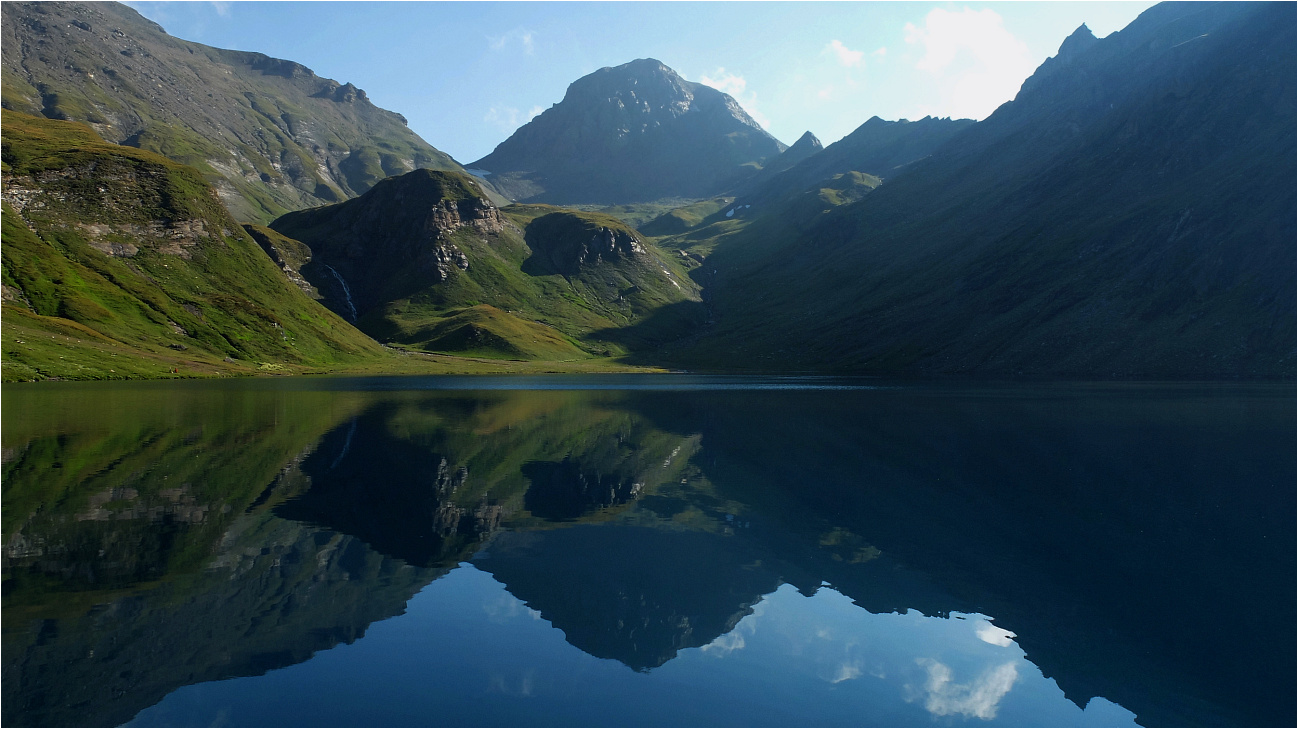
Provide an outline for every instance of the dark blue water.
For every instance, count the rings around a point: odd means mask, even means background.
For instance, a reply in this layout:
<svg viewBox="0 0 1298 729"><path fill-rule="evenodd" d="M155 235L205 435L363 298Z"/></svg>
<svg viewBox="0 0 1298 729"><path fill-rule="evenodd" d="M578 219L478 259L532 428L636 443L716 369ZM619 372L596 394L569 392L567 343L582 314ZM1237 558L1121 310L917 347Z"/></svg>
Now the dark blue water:
<svg viewBox="0 0 1298 729"><path fill-rule="evenodd" d="M1233 384L924 384L860 379L645 376L554 377L306 378L187 383L51 384L4 387L3 723L8 726L428 726L915 726L1287 726L1295 724L1295 395L1293 386Z"/></svg>

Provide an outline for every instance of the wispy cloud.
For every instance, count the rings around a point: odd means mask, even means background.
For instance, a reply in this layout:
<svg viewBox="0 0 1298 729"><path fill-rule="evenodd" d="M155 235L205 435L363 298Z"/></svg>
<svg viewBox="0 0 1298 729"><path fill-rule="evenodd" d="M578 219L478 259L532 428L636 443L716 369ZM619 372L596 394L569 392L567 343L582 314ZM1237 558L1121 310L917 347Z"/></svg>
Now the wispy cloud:
<svg viewBox="0 0 1298 729"><path fill-rule="evenodd" d="M225 18L230 17L230 9L231 3L226 0L213 0L211 4L214 8L218 16Z"/></svg>
<svg viewBox="0 0 1298 729"><path fill-rule="evenodd" d="M531 55L534 51L534 31L522 28L515 28L499 36L487 36L488 45L493 50L502 50L516 43L526 53Z"/></svg>
<svg viewBox="0 0 1298 729"><path fill-rule="evenodd" d="M822 50L822 53L828 54L835 58L839 64L845 67L859 67L863 65L865 53L861 51L852 50L845 46L841 41L834 39Z"/></svg>
<svg viewBox="0 0 1298 729"><path fill-rule="evenodd" d="M937 716L946 716L956 714L987 720L996 717L1001 699L1010 691L1018 676L1017 669L1013 662L991 668L985 671L969 684L956 684L953 680L953 672L947 665L932 659L922 659L917 661L927 669L928 679L924 688L926 694L925 709Z"/></svg>
<svg viewBox="0 0 1298 729"><path fill-rule="evenodd" d="M700 76L699 82L728 94L733 97L748 114L763 128L769 127L769 120L758 110L756 93L747 89L747 82L743 76L729 72L723 67L718 67L712 75L704 74Z"/></svg>
<svg viewBox="0 0 1298 729"><path fill-rule="evenodd" d="M482 120L506 132L512 132L542 113L544 109L540 106L534 106L525 113L514 107L502 105L492 106Z"/></svg>
<svg viewBox="0 0 1298 729"><path fill-rule="evenodd" d="M929 12L922 27L907 22L905 29L905 42L922 48L923 54L915 67L931 74L943 90L945 108L940 112L954 116L982 119L999 105L1013 98L1024 80L1035 68L1028 47L1005 28L1001 16L989 9L978 11L967 8L957 11L938 8Z"/></svg>

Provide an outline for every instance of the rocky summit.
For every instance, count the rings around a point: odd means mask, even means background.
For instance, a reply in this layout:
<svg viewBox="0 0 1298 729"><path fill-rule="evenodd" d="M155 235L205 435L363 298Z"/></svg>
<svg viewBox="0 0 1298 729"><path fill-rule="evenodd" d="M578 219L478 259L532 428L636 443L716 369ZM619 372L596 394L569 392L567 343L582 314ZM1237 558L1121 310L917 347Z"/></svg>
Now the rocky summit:
<svg viewBox="0 0 1298 729"><path fill-rule="evenodd" d="M702 84L690 82L657 60L643 58L620 66L603 68L570 84L564 99L519 129L490 154L467 166L484 174L501 192L518 201L565 204L588 203L612 204L648 201L671 197L700 198L717 195L743 182L784 151L785 146L762 129L731 96Z"/></svg>

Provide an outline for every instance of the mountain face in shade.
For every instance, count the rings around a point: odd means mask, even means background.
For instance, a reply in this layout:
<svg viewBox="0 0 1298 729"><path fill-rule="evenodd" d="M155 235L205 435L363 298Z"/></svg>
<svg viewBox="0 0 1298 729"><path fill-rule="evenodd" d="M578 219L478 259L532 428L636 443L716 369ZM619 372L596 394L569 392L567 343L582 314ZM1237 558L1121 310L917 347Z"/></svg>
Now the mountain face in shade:
<svg viewBox="0 0 1298 729"><path fill-rule="evenodd" d="M801 233L756 249L737 240L717 248L709 265L720 272L711 293L716 324L683 365L747 361L755 368L781 367L864 372L907 372L1106 377L1292 378L1295 364L1295 161L1295 6L1264 3L1190 3L1156 5L1119 33L1093 42L1082 29L1025 84L1016 99L893 176L858 202L838 207Z"/></svg>
<svg viewBox="0 0 1298 729"><path fill-rule="evenodd" d="M407 128L401 115L373 106L362 89L318 76L300 64L255 53L219 49L174 38L132 9L116 3L3 3L3 107L36 115L88 123L106 140L152 151L200 169L238 220L263 223L286 211L335 202L359 195L380 179L420 168L462 170L458 164Z"/></svg>
<svg viewBox="0 0 1298 729"><path fill-rule="evenodd" d="M973 120L963 119L957 120L928 117L915 121L886 121L876 116L871 118L847 136L822 150L817 139L813 149L784 163L797 148L797 144L766 168L745 187L741 196L749 199L745 201L763 203L803 190L837 175L858 172L886 179L898 173L906 166L931 154L957 134L974 124Z"/></svg>
<svg viewBox="0 0 1298 729"><path fill-rule="evenodd" d="M487 178L511 199L527 202L616 204L676 197L700 198L719 194L744 181L785 150L785 146L766 132L728 95L704 85L686 81L671 69L654 59L641 59L616 67L605 67L570 84L564 99L522 127L490 154L468 166L491 174Z"/></svg>

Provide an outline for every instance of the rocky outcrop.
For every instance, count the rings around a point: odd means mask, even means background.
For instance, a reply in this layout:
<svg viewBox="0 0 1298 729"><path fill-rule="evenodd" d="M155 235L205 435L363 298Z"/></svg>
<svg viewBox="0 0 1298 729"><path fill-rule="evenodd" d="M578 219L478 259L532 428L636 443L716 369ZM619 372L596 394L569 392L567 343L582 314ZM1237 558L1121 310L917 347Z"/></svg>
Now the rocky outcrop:
<svg viewBox="0 0 1298 729"><path fill-rule="evenodd" d="M124 159L102 159L94 162L45 170L28 175L3 174L0 178L0 196L31 228L33 221L59 220L63 226L77 229L92 247L109 256L132 257L138 253L142 244L161 253L189 258L195 245L220 240L202 219L163 217L141 221L141 213L160 212L168 205L166 188L171 170Z"/></svg>
<svg viewBox="0 0 1298 729"><path fill-rule="evenodd" d="M632 230L613 221L601 221L573 212L557 212L536 218L526 228L527 242L532 249L536 267L571 277L586 267L604 263L628 262L648 264L650 257L643 243Z"/></svg>
<svg viewBox="0 0 1298 729"><path fill-rule="evenodd" d="M345 316L361 316L384 300L384 293L396 277L418 278L424 285L446 282L456 270L463 272L470 268L470 259L455 240L466 231L477 238L500 234L510 225L472 177L439 171L422 170L382 181L358 200L286 215L271 223L273 232L298 238L309 248L309 256L316 265L302 268L303 275L326 294L324 302Z"/></svg>

